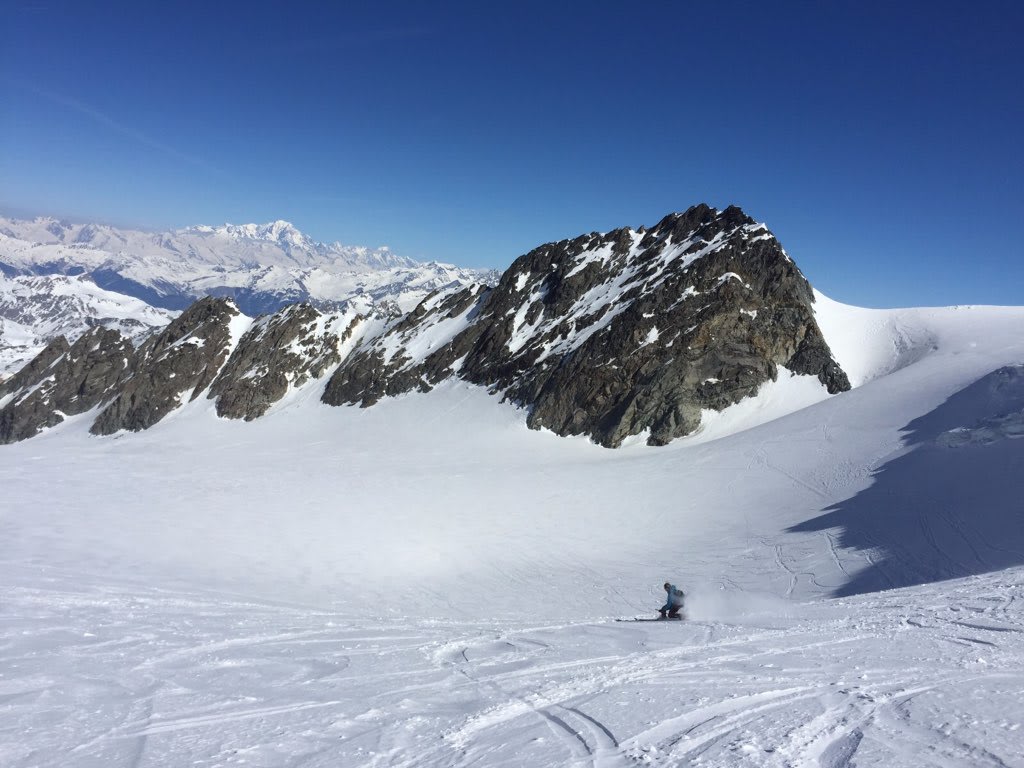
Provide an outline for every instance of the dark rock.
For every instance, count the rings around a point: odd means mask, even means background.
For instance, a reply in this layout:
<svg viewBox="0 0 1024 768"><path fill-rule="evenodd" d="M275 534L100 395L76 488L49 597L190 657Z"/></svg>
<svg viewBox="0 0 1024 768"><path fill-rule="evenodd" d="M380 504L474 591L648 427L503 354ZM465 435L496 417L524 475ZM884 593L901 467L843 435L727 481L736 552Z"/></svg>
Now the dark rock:
<svg viewBox="0 0 1024 768"><path fill-rule="evenodd" d="M64 337L59 337L0 389L0 395L14 395L0 411L0 443L8 443L32 437L44 429L61 423L66 416L81 414L96 407L127 377L135 352L131 342L116 331L97 327L83 335L70 347Z"/></svg>
<svg viewBox="0 0 1024 768"><path fill-rule="evenodd" d="M228 357L231 339L229 324L232 318L240 314L232 301L207 297L197 301L165 329L140 347L131 375L120 387L115 397L102 411L90 430L93 434L106 435L122 430L138 431L152 426L184 402L193 400L209 387Z"/></svg>
<svg viewBox="0 0 1024 768"><path fill-rule="evenodd" d="M427 297L412 311L372 344L350 354L328 382L322 400L331 405L351 404L372 405L384 396L392 396L416 389L424 391L457 372L456 364L467 352L474 337L474 319L490 290L484 284L477 284L452 292L437 292Z"/></svg>
<svg viewBox="0 0 1024 768"><path fill-rule="evenodd" d="M54 363L69 351L70 346L65 336L59 336L54 339L34 358L20 370L0 385L0 397L26 388L37 384L48 375Z"/></svg>
<svg viewBox="0 0 1024 768"><path fill-rule="evenodd" d="M813 317L813 290L770 232L733 206L719 212L703 204L667 217L648 231L624 229L543 245L516 260L491 292L461 292L448 298L431 297L389 332L347 359L330 380L323 398L328 404L357 403L369 406L381 397L429 387L452 375L485 386L530 409L527 424L563 435L585 434L609 448L620 445L626 437L648 432L650 444L663 444L698 428L701 409L722 409L756 393L764 382L777 378L779 365L799 374L814 375L833 393L849 389L849 382L833 357ZM426 354L418 349L440 321L463 313L462 328L439 348Z"/></svg>
<svg viewBox="0 0 1024 768"><path fill-rule="evenodd" d="M286 308L271 316L261 318L245 333L223 369L211 387L209 397L216 397L216 408L219 416L251 420L263 415L270 406L282 398L291 387L299 387L312 379L318 379L341 361L339 346L351 337L358 316L346 323L338 316L324 314L308 304L298 304Z"/></svg>

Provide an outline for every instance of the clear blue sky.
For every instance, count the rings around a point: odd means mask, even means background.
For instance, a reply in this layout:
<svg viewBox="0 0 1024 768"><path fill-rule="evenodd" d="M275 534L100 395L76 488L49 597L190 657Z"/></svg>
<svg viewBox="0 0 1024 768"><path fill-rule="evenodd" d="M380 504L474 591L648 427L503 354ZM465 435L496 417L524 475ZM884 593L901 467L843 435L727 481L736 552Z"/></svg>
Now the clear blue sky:
<svg viewBox="0 0 1024 768"><path fill-rule="evenodd" d="M392 248L411 257L502 268L539 243L596 230L648 223L702 200L720 208L733 202L770 226L816 286L839 300L871 306L971 303L1024 304L1024 3L604 2L98 3L2 0L0 7L0 211L18 215L42 213L155 228L287 218L316 239Z"/></svg>

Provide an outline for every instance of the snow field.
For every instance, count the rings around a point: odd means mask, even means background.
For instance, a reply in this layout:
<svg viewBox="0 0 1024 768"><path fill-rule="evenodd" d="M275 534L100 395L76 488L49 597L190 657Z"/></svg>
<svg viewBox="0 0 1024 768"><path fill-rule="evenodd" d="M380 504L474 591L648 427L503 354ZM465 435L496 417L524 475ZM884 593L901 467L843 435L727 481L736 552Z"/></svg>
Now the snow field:
<svg viewBox="0 0 1024 768"><path fill-rule="evenodd" d="M248 601L224 594L113 586L48 569L38 585L9 588L4 596L5 663L1 679L0 760L7 766L207 765L212 766L682 766L1020 766L1024 716L1024 569L843 600L790 605L786 615L752 612L734 622L562 623L548 625L494 621L355 620L344 614Z"/></svg>
<svg viewBox="0 0 1024 768"><path fill-rule="evenodd" d="M32 440L3 448L0 466L0 764L18 766L304 765L381 766L519 765L1024 766L1024 587L1024 514L1017 480L1024 463L1015 417L1024 410L1024 309L860 310L818 300L821 325L858 389L823 400L805 378L782 375L756 398L710 419L702 432L660 449L635 443L616 451L526 428L523 414L477 388L455 382L360 409L322 406L318 381L295 390L267 416L250 424L220 420L203 396L144 433L91 438L85 413ZM667 577L688 591L690 623L615 623L614 617L654 615Z"/></svg>

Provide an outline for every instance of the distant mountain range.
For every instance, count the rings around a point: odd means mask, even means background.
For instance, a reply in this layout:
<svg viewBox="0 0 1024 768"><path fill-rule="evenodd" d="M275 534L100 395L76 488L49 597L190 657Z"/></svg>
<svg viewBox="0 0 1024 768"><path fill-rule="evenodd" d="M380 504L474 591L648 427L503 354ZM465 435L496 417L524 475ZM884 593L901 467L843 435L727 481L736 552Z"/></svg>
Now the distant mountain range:
<svg viewBox="0 0 1024 768"><path fill-rule="evenodd" d="M271 313L290 303L306 302L325 310L351 308L364 313L381 312L393 315L411 310L427 293L498 276L435 262L419 263L382 248L374 249L316 242L287 222L195 227L156 233L42 217L30 220L0 218L0 272L5 279L0 285L0 375L17 367L59 334L75 337L96 324L136 332L166 324L171 317L204 296L230 297L249 316Z"/></svg>
<svg viewBox="0 0 1024 768"><path fill-rule="evenodd" d="M6 372L14 371L37 354L47 343L60 336L74 339L94 327L113 328L138 343L155 330L168 324L179 313L152 306L140 299L102 289L85 276L53 275L37 275L10 277L0 275L0 380Z"/></svg>
<svg viewBox="0 0 1024 768"><path fill-rule="evenodd" d="M527 425L565 435L584 435L611 448L636 435L657 446L699 429L705 412L720 411L758 393L761 386L784 375L807 377L823 398L851 387L816 323L812 288L769 229L733 206L720 211L703 204L665 217L653 229L620 229L542 245L517 259L496 283L479 274L440 265L403 266L386 252L343 257L342 248L311 243L283 222L257 227L188 230L149 238L106 261L89 264L92 276L114 265L155 289L167 285L173 267L176 284L198 292L203 280L184 281L184 275L218 276L221 289L248 273L279 270L282 275L357 275L378 293L316 294L296 284L272 294L279 305L290 295L305 297L258 319L229 290L209 291L165 327L139 341L112 323L101 323L76 339L58 336L26 366L0 386L0 443L26 439L72 415L95 411L90 431L100 435L147 429L189 402L208 398L221 418L257 419L297 390L315 386L323 403L373 405L379 398L430 388L453 377L480 385L526 408ZM76 246L29 244L17 264L24 270L83 264ZM111 243L113 233L46 226L52 236ZM268 266L240 253L246 249L275 263ZM224 242L225 256L209 249Z"/></svg>

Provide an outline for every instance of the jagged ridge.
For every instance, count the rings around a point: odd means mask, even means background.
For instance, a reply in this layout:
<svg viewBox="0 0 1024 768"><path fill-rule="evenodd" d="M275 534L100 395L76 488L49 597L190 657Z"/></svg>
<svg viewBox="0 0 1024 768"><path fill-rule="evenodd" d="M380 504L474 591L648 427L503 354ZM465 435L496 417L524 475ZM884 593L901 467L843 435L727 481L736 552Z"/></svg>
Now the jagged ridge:
<svg viewBox="0 0 1024 768"><path fill-rule="evenodd" d="M813 294L809 284L764 225L758 224L733 206L721 212L700 204L681 214L669 215L650 231L622 229L544 245L521 257L508 269L492 292L476 293L466 290L446 302L423 303L408 321L356 353L334 374L324 393L324 402L372 404L380 397L416 388L425 389L452 375L489 387L530 409L528 425L565 435L586 434L605 446L618 446L626 436L649 432L649 443L662 444L698 428L701 408L720 410L754 393L783 366L796 373L816 376L831 393L849 389L849 381L831 354L812 314ZM464 327L441 347L421 357L402 353L439 318L448 319L463 317Z"/></svg>
<svg viewBox="0 0 1024 768"><path fill-rule="evenodd" d="M666 217L650 230L621 229L543 245L517 259L493 288L483 283L436 290L406 315L326 313L308 304L292 306L252 323L229 300L208 298L197 303L126 359L127 374L110 381L92 431L97 434L149 428L176 408L206 391L221 416L250 420L259 417L291 390L332 373L321 397L325 403L371 405L379 399L416 389L425 391L451 376L482 385L527 408L527 424L563 435L587 435L604 446L616 447L628 436L647 433L648 443L661 445L700 426L702 409L720 410L754 394L783 367L793 373L815 376L831 394L851 387L814 321L812 288L767 228L733 207L720 211L700 205ZM88 364L65 343L54 345L0 391L0 441L22 439L53 423L39 403L25 398L42 375L69 376L53 370L55 357L74 361L75 371ZM101 358L107 360L127 342L110 339Z"/></svg>
<svg viewBox="0 0 1024 768"><path fill-rule="evenodd" d="M181 311L206 294L233 298L244 313L254 315L273 312L288 304L306 301L328 310L350 305L364 312L383 302L394 302L400 312L408 311L429 292L455 284L463 284L481 278L481 272L433 262L424 264L398 255L385 247L375 249L315 241L286 221L257 224L191 227L167 232L145 232L95 224L74 224L49 218L22 220L0 218L0 271L9 277L29 275L84 275L101 288L141 299L154 307Z"/></svg>

